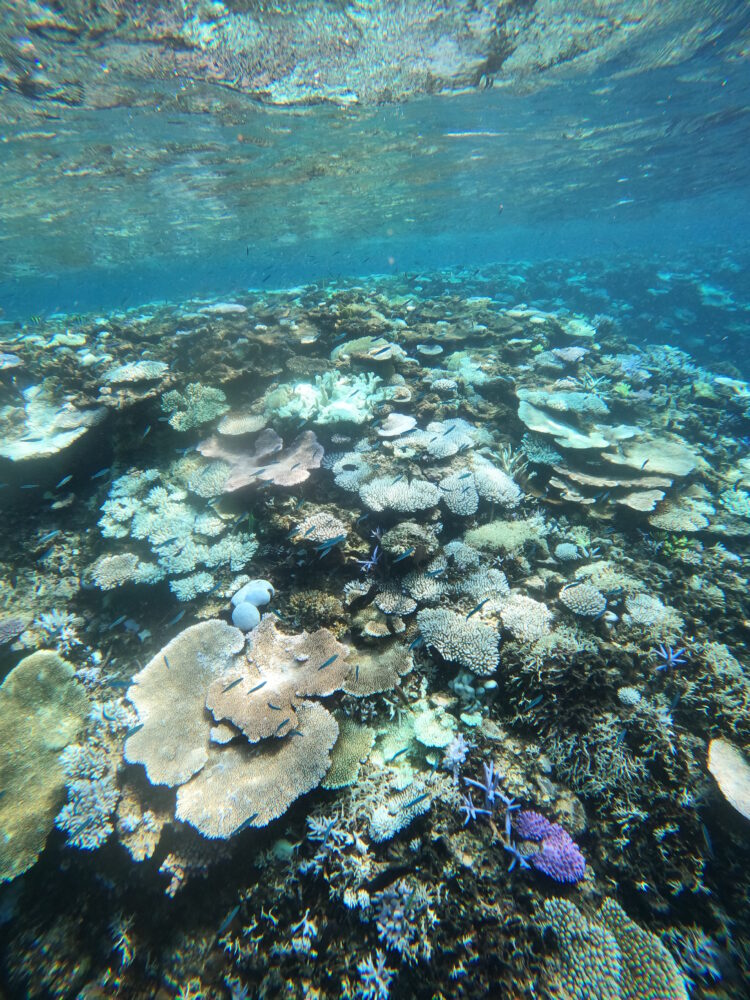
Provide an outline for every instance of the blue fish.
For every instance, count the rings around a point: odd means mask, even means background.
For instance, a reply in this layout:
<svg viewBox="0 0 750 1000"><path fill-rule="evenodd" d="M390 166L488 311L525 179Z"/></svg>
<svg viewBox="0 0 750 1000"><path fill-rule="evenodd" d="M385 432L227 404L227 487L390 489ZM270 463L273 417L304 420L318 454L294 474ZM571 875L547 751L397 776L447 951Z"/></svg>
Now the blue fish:
<svg viewBox="0 0 750 1000"><path fill-rule="evenodd" d="M446 567L442 567L437 569L425 572L425 575L429 577L436 577L446 572Z"/></svg>
<svg viewBox="0 0 750 1000"><path fill-rule="evenodd" d="M166 623L168 627L172 626L180 622L186 613L186 609L182 609L176 616Z"/></svg>
<svg viewBox="0 0 750 1000"><path fill-rule="evenodd" d="M270 701L266 703L270 709L276 711L281 711L281 707L272 703Z"/></svg>
<svg viewBox="0 0 750 1000"><path fill-rule="evenodd" d="M400 555L394 560L394 564L395 564L409 557L417 550L412 546L407 550Z"/></svg>
<svg viewBox="0 0 750 1000"><path fill-rule="evenodd" d="M247 694L249 695L259 690L266 685L267 681L264 680L248 691Z"/></svg>
<svg viewBox="0 0 750 1000"><path fill-rule="evenodd" d="M467 472L463 474L462 474L458 477L460 481L468 478L473 475L472 474L471 472Z"/></svg>
<svg viewBox="0 0 750 1000"><path fill-rule="evenodd" d="M126 734L126 739L134 735L140 731L144 728L144 724L141 723L128 730Z"/></svg>
<svg viewBox="0 0 750 1000"><path fill-rule="evenodd" d="M402 474L398 476L393 480L393 485L397 484L399 482L404 479L404 474Z"/></svg>
<svg viewBox="0 0 750 1000"><path fill-rule="evenodd" d="M411 650L424 643L424 638L421 636L419 636L411 642L408 648Z"/></svg>
<svg viewBox="0 0 750 1000"><path fill-rule="evenodd" d="M391 763L401 756L409 751L409 746L403 748L394 754L386 763Z"/></svg>
<svg viewBox="0 0 750 1000"><path fill-rule="evenodd" d="M40 539L38 544L42 545L50 541L54 538L60 533L60 529L56 529L46 534Z"/></svg>
<svg viewBox="0 0 750 1000"><path fill-rule="evenodd" d="M151 425L147 425L141 437L142 440L150 433L151 429Z"/></svg>
<svg viewBox="0 0 750 1000"><path fill-rule="evenodd" d="M240 677L226 686L226 687L222 689L222 693L226 693L235 687L244 679Z"/></svg>
<svg viewBox="0 0 750 1000"><path fill-rule="evenodd" d="M130 681L119 680L115 679L116 680L108 680L107 683L110 687L121 689L128 689L131 685Z"/></svg>
<svg viewBox="0 0 750 1000"><path fill-rule="evenodd" d="M530 710L541 704L544 698L544 695L539 695L531 701L527 707L528 710Z"/></svg>
<svg viewBox="0 0 750 1000"><path fill-rule="evenodd" d="M278 725L275 731L275 734L278 734L283 727L287 725L290 721L290 718L286 718Z"/></svg>
<svg viewBox="0 0 750 1000"><path fill-rule="evenodd" d="M253 822L259 814L257 812L253 814L238 827L235 833L239 833L251 826Z"/></svg>
<svg viewBox="0 0 750 1000"><path fill-rule="evenodd" d="M36 489L40 488L38 484L25 484L20 486L20 489L25 490L29 490Z"/></svg>
<svg viewBox="0 0 750 1000"><path fill-rule="evenodd" d="M485 598L470 611L466 616L467 620L480 611L485 604L491 599L489 598Z"/></svg>
<svg viewBox="0 0 750 1000"><path fill-rule="evenodd" d="M66 476L62 478L56 485L55 489L59 489L71 481L73 477L71 473Z"/></svg>
<svg viewBox="0 0 750 1000"><path fill-rule="evenodd" d="M171 669L170 664L166 655L162 655L166 666L168 670Z"/></svg>
<svg viewBox="0 0 750 1000"><path fill-rule="evenodd" d="M322 670L335 662L338 658L338 654L334 654L334 655L330 657L323 663L318 667L318 670Z"/></svg>
<svg viewBox="0 0 750 1000"><path fill-rule="evenodd" d="M411 808L416 805L425 800L429 797L428 793L423 793L401 807L402 811Z"/></svg>
<svg viewBox="0 0 750 1000"><path fill-rule="evenodd" d="M371 351L370 356L373 357L377 357L391 349L391 345L389 344L372 353Z"/></svg>
<svg viewBox="0 0 750 1000"><path fill-rule="evenodd" d="M115 619L108 627L108 631L113 629L124 622L126 621L127 615L122 615Z"/></svg>
<svg viewBox="0 0 750 1000"><path fill-rule="evenodd" d="M303 538L307 537L313 533L315 529L314 525L311 527L304 533Z"/></svg>
<svg viewBox="0 0 750 1000"><path fill-rule="evenodd" d="M238 903L230 912L220 926L217 934L219 936L223 934L231 924L239 912L240 906Z"/></svg>

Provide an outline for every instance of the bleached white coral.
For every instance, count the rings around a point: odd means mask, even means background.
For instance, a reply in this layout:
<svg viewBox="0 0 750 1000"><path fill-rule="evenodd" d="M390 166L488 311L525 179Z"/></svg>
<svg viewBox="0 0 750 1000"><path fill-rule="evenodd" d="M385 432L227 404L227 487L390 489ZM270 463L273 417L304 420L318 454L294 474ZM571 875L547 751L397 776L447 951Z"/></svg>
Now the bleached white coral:
<svg viewBox="0 0 750 1000"><path fill-rule="evenodd" d="M533 642L550 633L553 615L549 608L544 604L521 594L512 594L503 605L500 614L503 625L516 639L528 642Z"/></svg>

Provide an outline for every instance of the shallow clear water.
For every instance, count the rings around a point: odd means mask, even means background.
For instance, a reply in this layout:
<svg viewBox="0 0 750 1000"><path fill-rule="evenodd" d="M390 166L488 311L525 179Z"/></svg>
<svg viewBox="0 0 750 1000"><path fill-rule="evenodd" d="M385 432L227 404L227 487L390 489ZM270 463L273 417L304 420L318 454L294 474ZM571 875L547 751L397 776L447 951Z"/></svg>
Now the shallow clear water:
<svg viewBox="0 0 750 1000"><path fill-rule="evenodd" d="M748 360L748 10L734 2L480 4L431 0L277 3L76 2L0 8L0 494L5 526L0 549L0 990L10 997L538 997L730 998L750 996L750 754L747 569L750 528L750 364Z"/></svg>

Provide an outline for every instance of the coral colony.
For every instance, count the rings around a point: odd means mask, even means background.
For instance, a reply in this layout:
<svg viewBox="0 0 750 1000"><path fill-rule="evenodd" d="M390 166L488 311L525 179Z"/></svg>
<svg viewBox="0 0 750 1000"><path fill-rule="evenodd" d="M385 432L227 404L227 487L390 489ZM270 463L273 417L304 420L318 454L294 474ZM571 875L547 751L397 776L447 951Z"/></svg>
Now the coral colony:
<svg viewBox="0 0 750 1000"><path fill-rule="evenodd" d="M29 384L3 412L5 454L16 499L6 513L0 652L7 672L0 688L0 873L5 965L17 996L242 997L560 996L679 1000L739 996L750 971L747 824L750 820L750 688L745 651L750 464L727 419L747 429L750 387L671 346L642 345L595 317L507 304L474 275L426 274L347 285L143 307L126 322L81 316L74 323L94 359L83 382L71 368L37 360L35 329L20 326L11 344ZM25 518L24 464L33 451L39 491L33 518ZM89 461L73 445L105 435L107 458ZM201 378L185 344L201 344ZM689 424L660 418L668 409L691 415ZM26 563L14 564L14 538L22 541ZM49 338L73 321L48 320Z"/></svg>

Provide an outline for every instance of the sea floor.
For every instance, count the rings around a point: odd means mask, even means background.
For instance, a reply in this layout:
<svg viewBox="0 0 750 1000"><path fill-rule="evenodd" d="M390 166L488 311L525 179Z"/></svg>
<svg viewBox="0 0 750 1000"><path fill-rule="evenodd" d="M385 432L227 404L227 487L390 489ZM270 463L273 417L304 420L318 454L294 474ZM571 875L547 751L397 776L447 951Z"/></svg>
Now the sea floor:
<svg viewBox="0 0 750 1000"><path fill-rule="evenodd" d="M490 273L467 276L439 272L148 305L103 315L59 315L1 327L0 418L4 522L0 552L0 908L3 985L10 997L271 997L734 998L750 995L750 743L746 553L750 534L750 387L733 361L637 335L627 313L583 314L532 305L494 293Z"/></svg>

